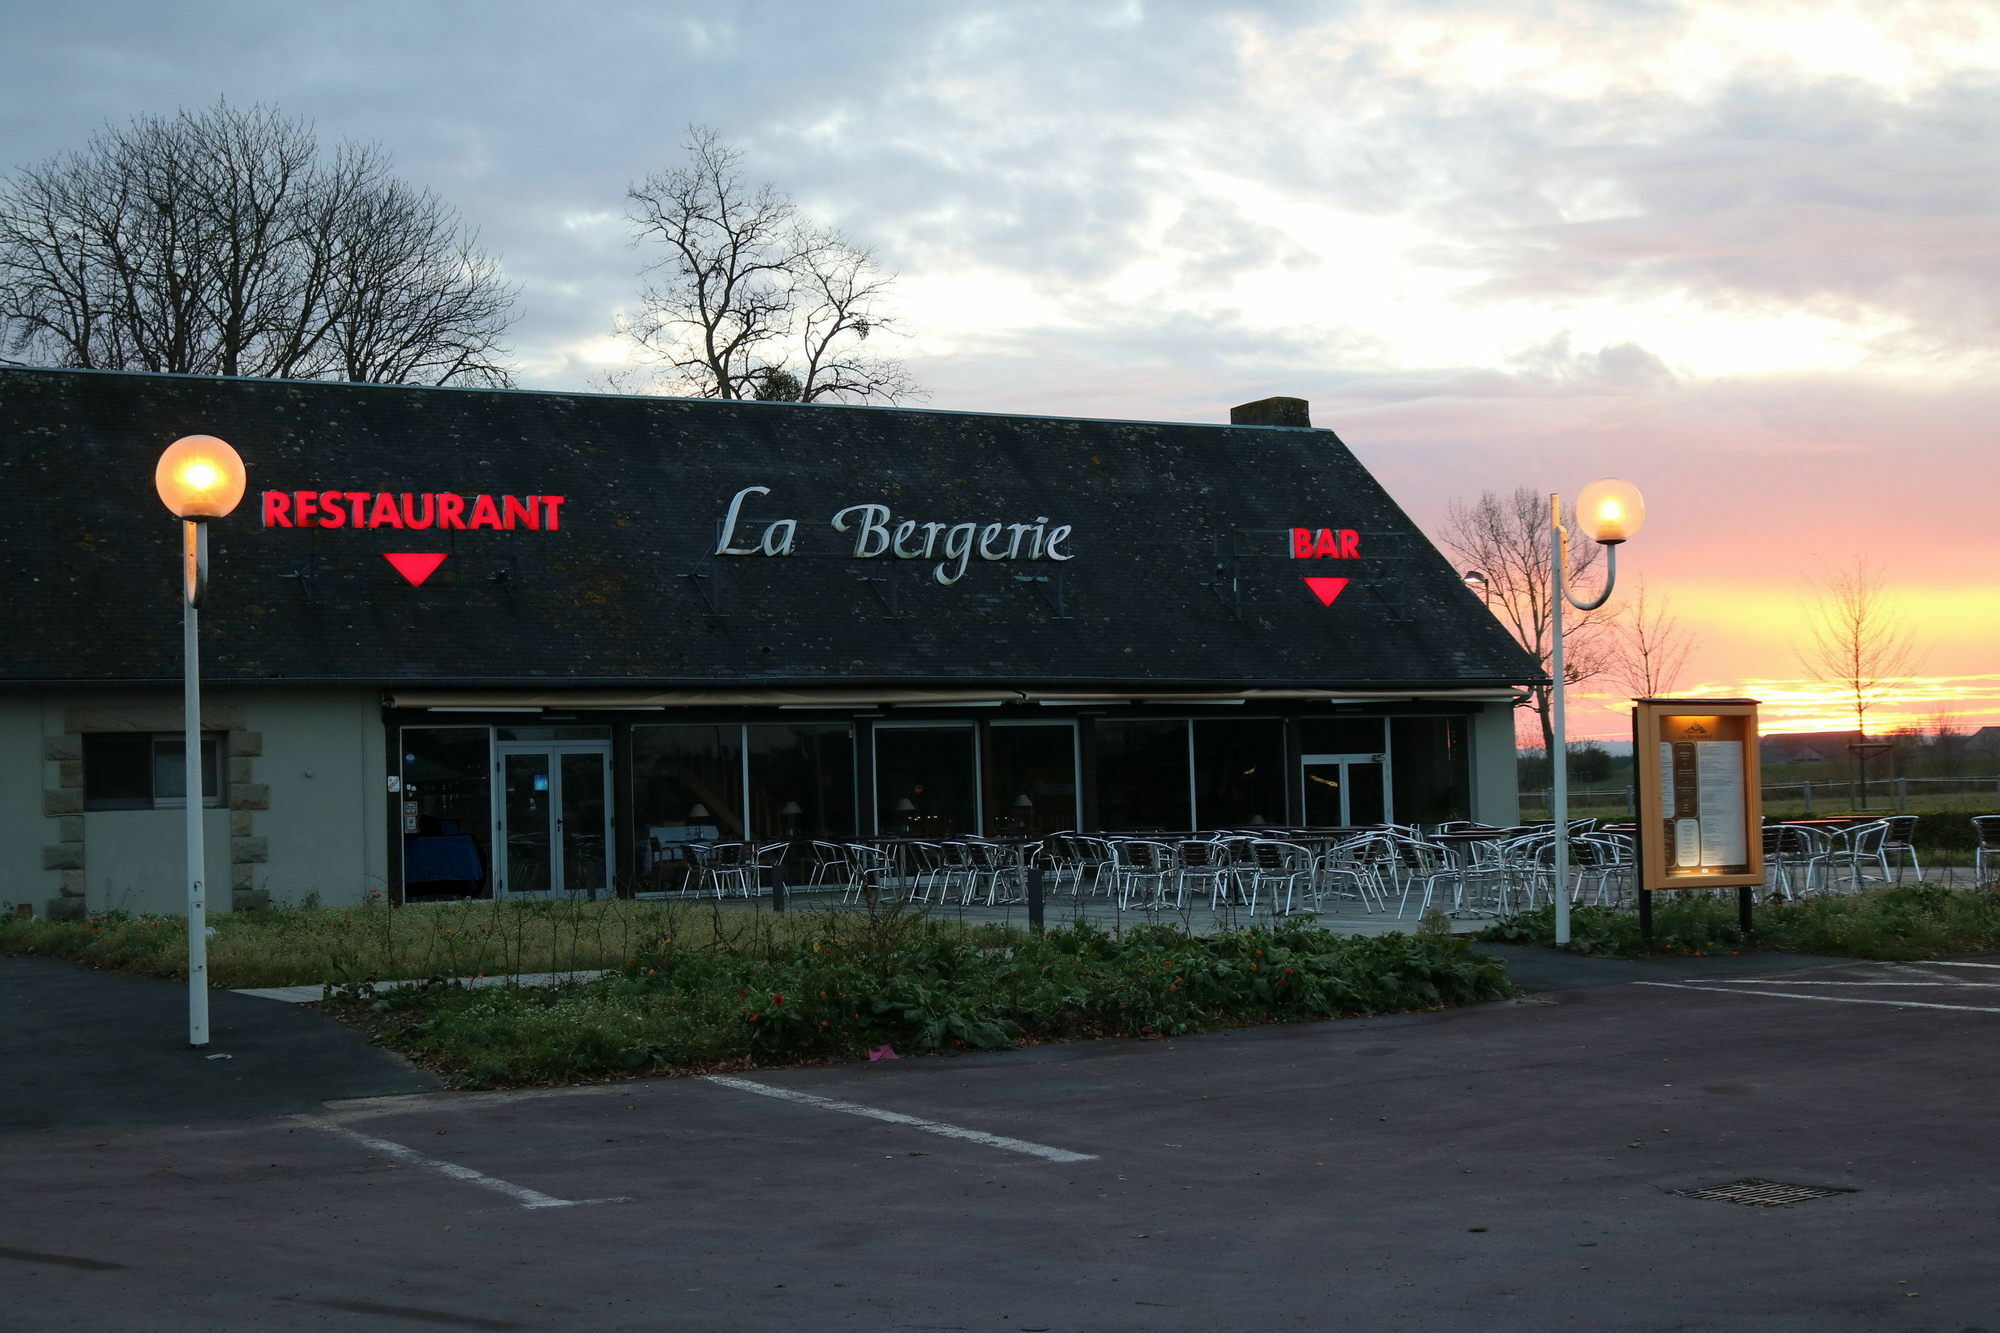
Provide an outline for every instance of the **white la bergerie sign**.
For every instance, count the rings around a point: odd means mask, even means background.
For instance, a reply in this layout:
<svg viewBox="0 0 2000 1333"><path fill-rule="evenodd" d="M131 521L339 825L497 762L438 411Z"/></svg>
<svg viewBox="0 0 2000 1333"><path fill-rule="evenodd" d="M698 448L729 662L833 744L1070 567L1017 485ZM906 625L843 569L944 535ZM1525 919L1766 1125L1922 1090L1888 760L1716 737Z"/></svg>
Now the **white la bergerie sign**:
<svg viewBox="0 0 2000 1333"><path fill-rule="evenodd" d="M1017 523L971 521L948 523L898 518L887 504L865 503L840 508L828 521L835 532L854 533L852 557L936 560L932 575L937 583L950 587L964 575L973 557L988 561L1044 560L1067 561L1073 557L1064 547L1073 530L1069 524L1050 525L1048 515ZM714 554L718 556L790 556L796 551L799 520L787 517L764 521L761 533L739 533L746 497L769 495L770 487L752 485L736 492L728 506Z"/></svg>

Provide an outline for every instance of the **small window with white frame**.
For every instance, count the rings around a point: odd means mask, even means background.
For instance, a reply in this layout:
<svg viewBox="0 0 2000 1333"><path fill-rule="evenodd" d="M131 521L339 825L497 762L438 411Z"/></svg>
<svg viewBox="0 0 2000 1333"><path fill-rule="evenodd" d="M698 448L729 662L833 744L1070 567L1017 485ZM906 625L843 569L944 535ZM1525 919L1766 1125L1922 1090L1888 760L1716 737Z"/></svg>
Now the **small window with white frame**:
<svg viewBox="0 0 2000 1333"><path fill-rule="evenodd" d="M127 732L88 734L83 737L84 801L85 810L128 810L184 808L186 795L184 734ZM223 734L215 733L202 735L202 804L209 807L222 806Z"/></svg>

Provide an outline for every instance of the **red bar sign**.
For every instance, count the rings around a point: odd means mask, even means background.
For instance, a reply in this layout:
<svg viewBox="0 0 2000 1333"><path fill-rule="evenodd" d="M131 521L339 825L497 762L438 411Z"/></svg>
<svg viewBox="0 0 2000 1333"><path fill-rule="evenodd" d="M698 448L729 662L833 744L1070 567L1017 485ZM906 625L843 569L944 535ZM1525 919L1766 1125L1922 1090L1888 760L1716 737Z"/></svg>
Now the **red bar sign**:
<svg viewBox="0 0 2000 1333"><path fill-rule="evenodd" d="M1291 529L1291 554L1294 559L1322 558L1359 559L1359 532L1350 529L1312 528L1299 527Z"/></svg>

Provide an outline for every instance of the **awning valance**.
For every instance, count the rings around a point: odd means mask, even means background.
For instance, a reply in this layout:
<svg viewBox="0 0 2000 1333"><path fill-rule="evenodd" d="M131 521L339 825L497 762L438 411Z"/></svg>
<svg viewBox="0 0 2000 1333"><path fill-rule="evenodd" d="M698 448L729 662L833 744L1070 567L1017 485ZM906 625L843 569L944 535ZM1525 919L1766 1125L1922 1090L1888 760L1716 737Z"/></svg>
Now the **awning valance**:
<svg viewBox="0 0 2000 1333"><path fill-rule="evenodd" d="M1512 702L1518 695L1511 689L1494 687L1384 690L1332 690L1265 688L1193 691L1149 690L1076 690L988 688L940 689L881 687L877 688L649 690L638 689L512 690L391 690L385 698L392 708L462 711L499 710L652 710L690 708L747 707L810 709L866 708L892 706L972 706L1010 703L1059 705L1200 704L1292 700L1337 703L1389 703L1423 701Z"/></svg>

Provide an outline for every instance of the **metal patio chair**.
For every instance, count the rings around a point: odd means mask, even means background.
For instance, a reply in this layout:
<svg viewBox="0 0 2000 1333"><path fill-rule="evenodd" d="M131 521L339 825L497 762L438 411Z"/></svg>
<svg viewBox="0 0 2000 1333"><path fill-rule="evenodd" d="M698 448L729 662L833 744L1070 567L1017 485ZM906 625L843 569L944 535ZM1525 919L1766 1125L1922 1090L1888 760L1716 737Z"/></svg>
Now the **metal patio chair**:
<svg viewBox="0 0 2000 1333"><path fill-rule="evenodd" d="M847 873L848 878L842 894L842 903L853 903L872 896L879 897L897 869L888 850L865 843L845 844L848 862Z"/></svg>
<svg viewBox="0 0 2000 1333"><path fill-rule="evenodd" d="M1177 845L1176 891L1179 898L1184 902L1191 886L1197 894L1205 891L1209 894L1211 910L1219 910L1228 897L1233 880L1233 871L1225 844L1212 840L1185 840Z"/></svg>
<svg viewBox="0 0 2000 1333"><path fill-rule="evenodd" d="M1823 863L1829 889L1833 886L1835 876L1844 871L1851 892L1861 892L1871 878L1865 871L1871 865L1881 872L1874 879L1885 884L1889 882L1890 870L1884 845L1888 832L1886 820L1875 821L1839 830L1831 835L1829 849Z"/></svg>
<svg viewBox="0 0 2000 1333"><path fill-rule="evenodd" d="M1989 814L1970 817L1975 830L1974 877L1975 887L1985 883L1989 873L1989 865L2000 869L2000 814Z"/></svg>
<svg viewBox="0 0 2000 1333"><path fill-rule="evenodd" d="M1169 844L1146 839L1125 839L1109 843L1114 858L1113 871L1120 910L1129 910L1136 906L1152 909L1166 905L1176 871L1173 849Z"/></svg>
<svg viewBox="0 0 2000 1333"><path fill-rule="evenodd" d="M1278 839L1257 839L1250 844L1249 896L1248 909L1254 918L1258 898L1267 887L1271 892L1271 916L1280 915L1279 894L1282 889L1284 903L1283 912L1289 914L1300 897L1310 898L1317 905L1313 882L1317 859L1310 848Z"/></svg>
<svg viewBox="0 0 2000 1333"><path fill-rule="evenodd" d="M1901 814L1887 817L1883 821L1887 826L1887 833L1882 843L1882 853L1894 863L1894 882L1899 883L1905 857L1918 881L1922 881L1922 867L1913 839L1918 823L1918 815Z"/></svg>

